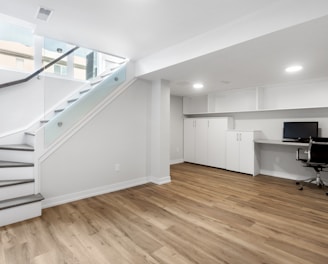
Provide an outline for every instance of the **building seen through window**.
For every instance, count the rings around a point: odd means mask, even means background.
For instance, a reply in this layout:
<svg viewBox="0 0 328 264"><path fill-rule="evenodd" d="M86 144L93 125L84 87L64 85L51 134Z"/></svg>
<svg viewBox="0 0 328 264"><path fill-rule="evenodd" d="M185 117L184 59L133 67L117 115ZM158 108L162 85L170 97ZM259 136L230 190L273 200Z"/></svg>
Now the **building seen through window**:
<svg viewBox="0 0 328 264"><path fill-rule="evenodd" d="M0 68L5 69L15 70L23 72L31 73L37 70L51 62L73 48L75 45L52 39L34 35L33 33L34 29L30 26L26 26L7 21L0 15ZM117 66L126 60L123 58L98 52L84 48L79 48L73 53L67 56L45 70L46 74L54 74L74 79L85 80L92 79L102 72Z"/></svg>
<svg viewBox="0 0 328 264"><path fill-rule="evenodd" d="M32 29L21 26L18 26L4 21L0 21L0 67L2 68L15 69L28 72L32 72L34 69L34 37L32 31Z"/></svg>

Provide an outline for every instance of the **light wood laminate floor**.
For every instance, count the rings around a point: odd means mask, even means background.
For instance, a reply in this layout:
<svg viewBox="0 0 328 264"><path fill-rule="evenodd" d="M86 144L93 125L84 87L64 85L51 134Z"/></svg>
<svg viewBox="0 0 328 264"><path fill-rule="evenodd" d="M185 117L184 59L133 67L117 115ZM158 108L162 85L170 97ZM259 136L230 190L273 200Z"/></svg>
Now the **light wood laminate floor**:
<svg viewBox="0 0 328 264"><path fill-rule="evenodd" d="M87 199L43 210L42 217L0 228L0 264L7 264L51 264L72 263L99 264L114 263L140 264L149 263L178 264L199 263L205 264L218 263L232 263L253 264L260 263L281 264L285 263L298 264L328 264L328 198L323 191L313 186L306 186L303 191L298 191L295 182L266 176L255 177L186 163L171 166L172 183L161 186L150 184Z"/></svg>

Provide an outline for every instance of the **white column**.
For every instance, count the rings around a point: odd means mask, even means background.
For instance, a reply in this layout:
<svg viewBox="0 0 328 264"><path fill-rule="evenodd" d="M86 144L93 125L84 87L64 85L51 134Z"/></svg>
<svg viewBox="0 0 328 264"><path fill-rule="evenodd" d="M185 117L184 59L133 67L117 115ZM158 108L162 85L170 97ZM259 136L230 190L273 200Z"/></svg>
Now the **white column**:
<svg viewBox="0 0 328 264"><path fill-rule="evenodd" d="M157 184L162 184L167 183L171 181L170 172L170 89L167 81L161 80L153 81L152 86L151 114L151 149L150 164L151 162L150 171L150 181Z"/></svg>
<svg viewBox="0 0 328 264"><path fill-rule="evenodd" d="M71 79L74 79L74 53L71 53L71 54L67 56L67 77Z"/></svg>
<svg viewBox="0 0 328 264"><path fill-rule="evenodd" d="M34 35L34 69L37 70L41 68L42 66L42 59L43 53L42 55L44 44L44 38L40 36Z"/></svg>

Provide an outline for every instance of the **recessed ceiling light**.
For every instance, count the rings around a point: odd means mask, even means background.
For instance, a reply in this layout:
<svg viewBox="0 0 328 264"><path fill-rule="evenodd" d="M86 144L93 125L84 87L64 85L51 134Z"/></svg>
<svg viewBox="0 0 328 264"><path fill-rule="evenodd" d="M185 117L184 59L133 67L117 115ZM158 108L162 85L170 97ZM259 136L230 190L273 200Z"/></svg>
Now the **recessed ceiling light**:
<svg viewBox="0 0 328 264"><path fill-rule="evenodd" d="M201 83L195 83L194 85L193 83L193 88L196 89L201 89L205 86Z"/></svg>
<svg viewBox="0 0 328 264"><path fill-rule="evenodd" d="M294 66L287 67L285 70L286 72L291 73L300 71L304 68L300 65L292 65Z"/></svg>

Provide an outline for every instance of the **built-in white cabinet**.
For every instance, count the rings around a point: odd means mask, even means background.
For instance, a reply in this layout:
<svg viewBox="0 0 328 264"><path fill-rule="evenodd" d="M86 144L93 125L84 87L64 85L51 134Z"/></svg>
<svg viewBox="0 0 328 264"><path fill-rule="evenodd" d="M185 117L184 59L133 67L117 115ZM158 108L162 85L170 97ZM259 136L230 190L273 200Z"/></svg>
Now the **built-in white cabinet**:
<svg viewBox="0 0 328 264"><path fill-rule="evenodd" d="M257 153L255 144L254 140L259 138L259 131L226 131L226 146L227 144L226 153L226 169L233 171L240 172L253 175L257 175L259 172L259 167Z"/></svg>
<svg viewBox="0 0 328 264"><path fill-rule="evenodd" d="M232 118L218 118L214 119L208 119L209 124L208 137L208 156L207 165L212 167L225 168L226 166L226 154L225 156L226 148L226 131L233 128L233 123Z"/></svg>
<svg viewBox="0 0 328 264"><path fill-rule="evenodd" d="M190 119L192 118L188 119L184 119L184 161L195 163L196 163L195 150L195 144L196 130L195 125L196 127L195 120L196 119Z"/></svg>
<svg viewBox="0 0 328 264"><path fill-rule="evenodd" d="M209 128L207 119L195 119L195 163L207 165L208 155L208 151L207 153L208 145L208 132Z"/></svg>
<svg viewBox="0 0 328 264"><path fill-rule="evenodd" d="M199 118L200 119L184 119L184 161L200 164L207 164L207 137L208 139L207 132L208 128L207 119L203 119Z"/></svg>
<svg viewBox="0 0 328 264"><path fill-rule="evenodd" d="M232 128L232 118L223 117L221 118L188 118L184 120L184 161L189 162L205 165L221 168L225 168L226 164L226 131Z"/></svg>

